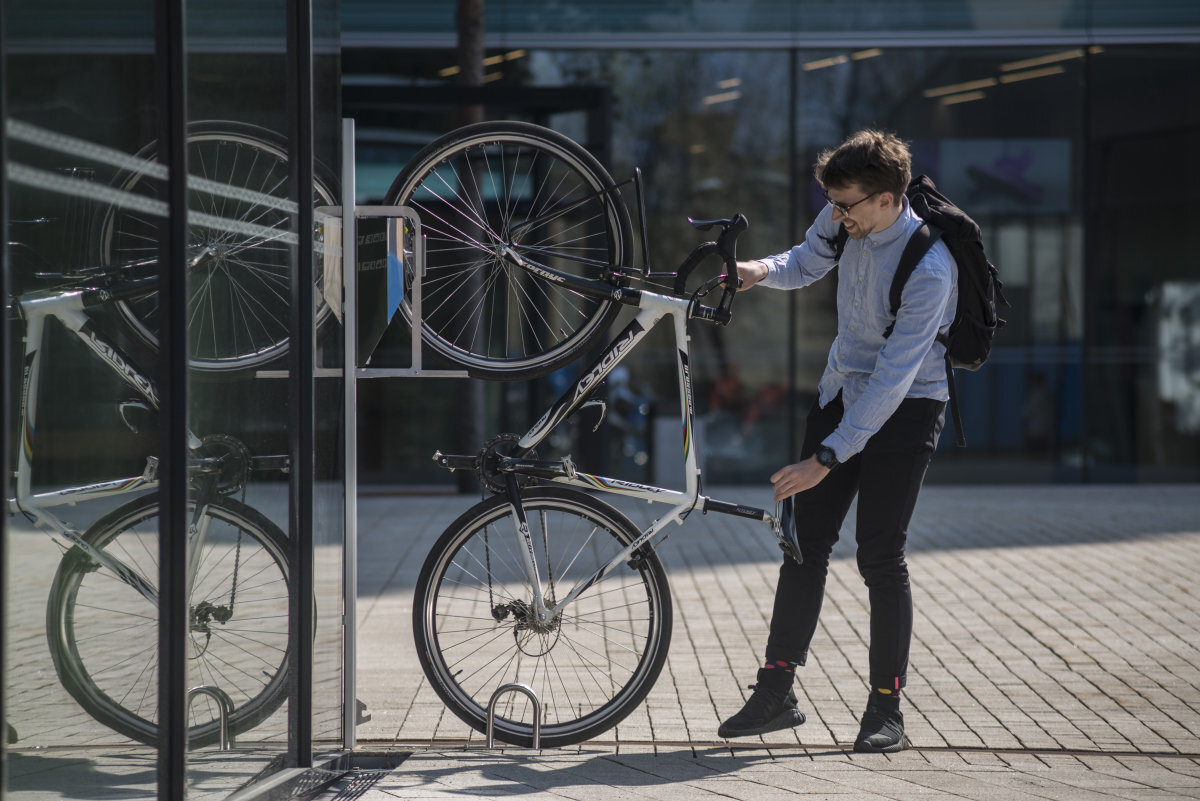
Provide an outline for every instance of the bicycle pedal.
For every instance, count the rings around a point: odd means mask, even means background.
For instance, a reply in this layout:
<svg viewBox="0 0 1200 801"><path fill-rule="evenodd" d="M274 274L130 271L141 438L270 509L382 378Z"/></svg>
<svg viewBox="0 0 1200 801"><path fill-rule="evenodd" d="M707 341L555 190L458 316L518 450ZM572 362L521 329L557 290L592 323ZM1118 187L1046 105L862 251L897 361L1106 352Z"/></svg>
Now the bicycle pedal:
<svg viewBox="0 0 1200 801"><path fill-rule="evenodd" d="M795 533L794 510L794 499L790 497L776 503L776 518L778 522L778 528L774 530L780 546L786 556L790 557L798 564L803 564L804 560Z"/></svg>
<svg viewBox="0 0 1200 801"><path fill-rule="evenodd" d="M790 543L781 539L779 545L785 556L790 558L798 564L802 565L804 561L802 553Z"/></svg>

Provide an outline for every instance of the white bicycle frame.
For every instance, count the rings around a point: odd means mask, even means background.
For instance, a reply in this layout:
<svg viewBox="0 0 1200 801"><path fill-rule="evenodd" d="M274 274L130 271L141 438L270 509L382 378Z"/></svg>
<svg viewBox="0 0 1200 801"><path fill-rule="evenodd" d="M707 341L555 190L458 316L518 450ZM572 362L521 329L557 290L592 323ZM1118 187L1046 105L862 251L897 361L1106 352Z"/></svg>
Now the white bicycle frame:
<svg viewBox="0 0 1200 801"><path fill-rule="evenodd" d="M522 542L527 577L533 589L532 612L541 622L550 622L584 592L672 523L681 525L692 510L714 511L762 521L768 524L778 539L781 528L779 519L763 510L718 501L700 494L700 474L694 439L694 405L687 324L694 300L641 290L637 315L583 375L519 441L517 448L522 452L533 449L559 424L581 407L591 393L604 379L637 345L648 332L665 317L671 318L676 347L678 382L682 411L685 488L682 492L577 471L568 457L562 461L562 474L549 478L555 483L638 498L651 502L672 504L672 508L648 527L608 563L580 582L552 607L546 607L541 577L526 516L515 485L515 476L510 472L509 495L518 537Z"/></svg>
<svg viewBox="0 0 1200 801"><path fill-rule="evenodd" d="M112 555L87 543L79 530L52 512L55 508L92 500L148 491L158 487L157 459L149 456L145 471L140 475L36 493L32 490L32 478L37 428L39 388L45 333L50 318L57 319L142 397L152 409L159 409L159 398L153 381L138 371L131 359L93 327L86 311L87 305L111 301L110 293L97 289L78 289L66 291L33 292L16 299L26 324L21 402L19 414L20 444L16 465L15 497L8 500L10 513L24 515L38 527L58 534L87 553L89 557L114 573L154 604L158 602L158 590ZM203 505L198 505L189 527L189 565L196 565L192 558L205 540ZM200 447L201 441L189 431L189 447Z"/></svg>

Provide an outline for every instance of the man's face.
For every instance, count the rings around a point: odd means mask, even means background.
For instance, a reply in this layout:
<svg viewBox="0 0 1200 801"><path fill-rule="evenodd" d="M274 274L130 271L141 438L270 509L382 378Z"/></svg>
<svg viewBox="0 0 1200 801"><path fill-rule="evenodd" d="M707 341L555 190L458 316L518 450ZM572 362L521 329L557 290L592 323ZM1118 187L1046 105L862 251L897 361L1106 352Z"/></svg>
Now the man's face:
<svg viewBox="0 0 1200 801"><path fill-rule="evenodd" d="M871 233L884 229L895 220L895 208L893 195L884 192L870 193L864 191L856 182L844 187L828 187L824 193L833 209L832 220L843 224L850 238L860 239Z"/></svg>

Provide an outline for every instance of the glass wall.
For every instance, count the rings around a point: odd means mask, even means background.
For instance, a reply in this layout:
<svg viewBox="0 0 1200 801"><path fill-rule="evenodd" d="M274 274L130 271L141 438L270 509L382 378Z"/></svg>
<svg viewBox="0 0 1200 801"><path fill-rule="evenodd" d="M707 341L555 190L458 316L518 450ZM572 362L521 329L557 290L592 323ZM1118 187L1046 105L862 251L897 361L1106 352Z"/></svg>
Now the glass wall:
<svg viewBox="0 0 1200 801"><path fill-rule="evenodd" d="M515 34L489 52L485 76L495 118L516 117L549 124L593 148L620 181L640 165L645 175L649 247L653 269L672 269L700 238L685 219L745 212L752 224L738 244L743 258L781 252L798 241L823 202L810 175L816 155L861 126L893 130L912 143L916 172L926 173L981 224L989 257L998 265L1010 307L990 363L978 373L957 372L967 449L944 436L931 481L1196 480L1200 475L1192 363L1195 266L1177 237L1154 237L1151 216L1183 220L1200 197L1186 146L1199 132L1194 108L1156 102L1145 86L1189 87L1200 75L1200 47L1098 44L901 47L859 43L821 48L620 49L615 35L563 50L519 46L527 37ZM795 452L834 329L834 276L796 294L757 289L737 299L734 323L723 329L695 325L692 346L705 474L708 481L762 481ZM348 114L372 121L360 138L360 184L379 192L419 145L453 126L452 51L411 49L386 57L363 47L346 52ZM601 430L601 469L625 478L670 480L674 453L655 448L656 436L678 422L671 354L664 338L634 354L609 381L609 394L623 399L630 415L610 418ZM363 462L379 481L422 484L446 480L415 459L453 442L458 416L432 409L416 432L394 419L396 450L382 437ZM568 371L531 384L489 386L485 432L525 431L570 376ZM379 417L385 408L423 402L401 387L379 388L386 397L363 397L360 415ZM386 92L390 108L413 104L399 129L371 109L370 92ZM1005 24L998 4L971 3L972 29ZM562 449L577 456L588 448L585 425L557 437ZM1133 173L1134 158L1168 153L1179 165ZM1124 36L1144 35L1119 24L1103 7L1087 18ZM489 8L489 25L519 32L509 11ZM1176 20L1167 4L1152 4L1142 22ZM606 123L598 137L584 95L591 97ZM576 105L554 105L557 87L574 88ZM446 92L444 112L427 104L434 85ZM701 4L653 4L663 14ZM813 11L807 4L787 4L799 15ZM1055 23L1070 27L1065 7Z"/></svg>
<svg viewBox="0 0 1200 801"><path fill-rule="evenodd" d="M346 739L345 683L346 670L342 612L346 590L344 555L346 532L344 445L344 384L340 372L345 363L342 330L333 311L340 301L340 275L327 272L324 265L335 262L326 253L322 220L317 213L313 223L313 256L312 269L315 366L312 401L313 453L311 503L311 531L313 550L312 747L314 757L339 750ZM340 208L341 113L339 95L341 72L339 0L314 0L312 7L312 47L313 203L320 208L326 187ZM293 504L306 502L304 493L293 495Z"/></svg>
<svg viewBox="0 0 1200 801"><path fill-rule="evenodd" d="M142 192L132 184L164 186L165 168L151 161L162 113L155 105L155 8L149 0L127 6L126 39L115 51L109 38L81 30L67 52L51 54L49 45L31 45L33 16L4 5L6 181L9 205L5 228L13 311L6 316L8 410L4 442L15 477L6 498L15 497L7 517L4 599L8 645L4 681L7 740L6 793L15 799L70 786L129 786L153 792L156 782L159 660L157 599L159 550L155 461L159 452L157 324L147 317L156 302L157 253L169 216L163 192ZM111 234L126 209L140 221L136 256L117 253ZM127 284L126 278L144 281L143 290L105 299L106 286ZM105 281L109 268L126 259L145 262ZM62 11L47 5L43 12L54 18ZM92 569L111 553L109 565Z"/></svg>
<svg viewBox="0 0 1200 801"><path fill-rule="evenodd" d="M6 267L13 299L6 324L8 410L4 441L15 474L5 529L4 606L8 644L3 685L7 733L6 797L134 795L220 799L279 770L312 765L313 754L340 750L343 739L343 576L342 397L340 329L326 299L321 222L309 208L338 206L339 58L336 2L316 2L307 28L308 4L276 0L247 15L220 2L189 3L181 35L155 26L165 4L126 2L91 13L75 4L4 6ZM163 536L176 546L186 598L176 625L159 628L172 592L159 579L172 566ZM176 132L186 154L186 177L170 170L168 123L182 109ZM165 709L186 712L186 756L170 742ZM187 66L181 92L167 85L162 66L175 54ZM181 476L180 513L171 515L170 477ZM176 786L159 769L164 762L187 768ZM186 338L171 339L173 313L185 320ZM172 441L181 445L179 458L162 463ZM176 203L172 180L186 183ZM187 373L176 386L171 365Z"/></svg>
<svg viewBox="0 0 1200 801"><path fill-rule="evenodd" d="M1179 234L1200 209L1200 166L1194 153L1200 134L1200 109L1195 104L1162 102L1159 98L1190 91L1200 79L1200 53L1195 47L1156 47L1119 48L1093 60L1087 86L1090 138L1085 183L1088 210L1086 292L1089 312L1084 343L1085 387L1082 409L1088 470L1096 480L1143 481L1197 477L1200 464L1200 265Z"/></svg>

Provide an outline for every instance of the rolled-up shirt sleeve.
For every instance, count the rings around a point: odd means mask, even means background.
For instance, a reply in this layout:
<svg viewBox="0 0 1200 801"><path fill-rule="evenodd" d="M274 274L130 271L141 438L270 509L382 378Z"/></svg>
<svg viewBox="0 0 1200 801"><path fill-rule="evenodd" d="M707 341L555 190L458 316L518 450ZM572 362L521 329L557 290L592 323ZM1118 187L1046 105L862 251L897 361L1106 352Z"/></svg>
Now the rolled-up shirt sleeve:
<svg viewBox="0 0 1200 801"><path fill-rule="evenodd" d="M760 259L767 267L767 275L760 281L761 285L777 289L796 289L810 285L828 273L836 264L834 257L834 241L840 226L832 220L832 207L826 206L808 230L804 242L782 253Z"/></svg>
<svg viewBox="0 0 1200 801"><path fill-rule="evenodd" d="M893 330L880 351L864 391L846 408L839 427L822 442L834 451L841 462L862 451L871 436L877 432L896 410L907 395L932 348L939 356L944 354L944 346L935 342L940 329L947 324L947 306L956 302L954 265L943 247L927 253L906 283Z"/></svg>

